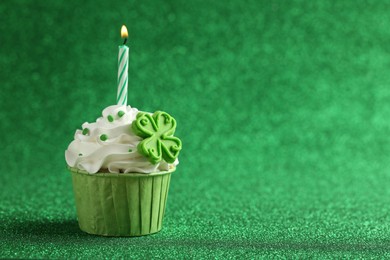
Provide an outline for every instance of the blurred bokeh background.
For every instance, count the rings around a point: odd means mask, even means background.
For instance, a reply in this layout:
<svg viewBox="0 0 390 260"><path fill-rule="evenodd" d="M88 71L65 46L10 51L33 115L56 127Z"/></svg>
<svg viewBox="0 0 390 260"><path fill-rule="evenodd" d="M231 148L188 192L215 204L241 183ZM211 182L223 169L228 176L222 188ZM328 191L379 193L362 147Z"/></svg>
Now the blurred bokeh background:
<svg viewBox="0 0 390 260"><path fill-rule="evenodd" d="M390 3L385 1L207 1L203 0L187 1L85 1L1 0L0 5L0 129L1 133L0 196L0 257L34 258L115 257L246 257L326 257L389 256L390 244L390 176L390 135ZM64 152L82 122L95 120L104 108L115 103L118 46L122 42L119 34L122 23L128 26L130 54L128 104L144 111L164 110L174 116L178 123L177 135L184 141L179 166L172 179L163 230L155 235L134 239L93 237L78 230L70 176L66 169Z"/></svg>

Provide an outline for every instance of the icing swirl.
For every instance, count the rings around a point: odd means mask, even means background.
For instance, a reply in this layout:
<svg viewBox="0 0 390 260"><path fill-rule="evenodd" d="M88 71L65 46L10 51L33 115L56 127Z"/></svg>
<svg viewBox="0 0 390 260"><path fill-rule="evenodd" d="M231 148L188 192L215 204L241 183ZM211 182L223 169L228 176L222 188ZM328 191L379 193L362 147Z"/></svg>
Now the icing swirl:
<svg viewBox="0 0 390 260"><path fill-rule="evenodd" d="M149 173L168 170L169 168L178 164L178 159L171 164L163 160L153 165L148 159L137 151L137 146L143 139L134 133L131 126L139 111L135 108L129 106L119 105L110 106L103 110L103 117L98 118L95 123L84 123L81 130L76 130L73 140L65 152L66 163L71 167L86 171L89 173L103 172L120 173L129 173L133 172L142 173Z"/></svg>

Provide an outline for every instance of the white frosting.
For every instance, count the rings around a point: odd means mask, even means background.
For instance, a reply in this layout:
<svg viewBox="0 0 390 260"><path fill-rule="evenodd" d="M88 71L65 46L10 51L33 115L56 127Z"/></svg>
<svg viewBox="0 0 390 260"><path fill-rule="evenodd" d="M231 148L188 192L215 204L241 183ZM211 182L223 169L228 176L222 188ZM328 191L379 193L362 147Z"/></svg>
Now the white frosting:
<svg viewBox="0 0 390 260"><path fill-rule="evenodd" d="M98 118L95 123L83 123L82 128L84 129L88 128L90 132L86 135L82 135L82 130L76 130L74 138L65 152L66 163L71 167L86 171L90 173L102 172L121 173L137 172L138 173L149 173L169 170L169 168L178 164L178 159L173 164L169 164L163 160L157 164L153 164L144 156L137 152L137 146L143 139L134 134L131 125L136 118L138 110L129 106L119 105L114 105L103 110L103 117ZM104 134L108 136L107 140L103 141L99 138ZM126 112L122 117L117 116L119 111ZM109 114L114 118L113 123L108 120Z"/></svg>

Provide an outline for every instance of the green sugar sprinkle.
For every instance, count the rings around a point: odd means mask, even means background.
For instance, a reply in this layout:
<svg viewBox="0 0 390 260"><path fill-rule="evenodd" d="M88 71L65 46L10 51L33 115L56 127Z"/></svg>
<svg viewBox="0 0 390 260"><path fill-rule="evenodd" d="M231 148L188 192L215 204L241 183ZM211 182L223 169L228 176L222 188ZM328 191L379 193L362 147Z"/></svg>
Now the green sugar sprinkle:
<svg viewBox="0 0 390 260"><path fill-rule="evenodd" d="M108 115L108 117L107 117L109 122L113 122L114 121L114 117L112 115Z"/></svg>
<svg viewBox="0 0 390 260"><path fill-rule="evenodd" d="M82 156L84 154L80 153L79 152L79 156Z"/></svg>
<svg viewBox="0 0 390 260"><path fill-rule="evenodd" d="M118 113L119 118L120 117L122 117L125 113L126 112L120 111Z"/></svg>
<svg viewBox="0 0 390 260"><path fill-rule="evenodd" d="M82 134L84 135L88 135L89 134L89 130L90 129L86 128L82 130Z"/></svg>
<svg viewBox="0 0 390 260"><path fill-rule="evenodd" d="M100 137L100 140L105 141L109 138L108 137L106 134L102 134Z"/></svg>
<svg viewBox="0 0 390 260"><path fill-rule="evenodd" d="M132 152L132 149L129 149L128 152Z"/></svg>

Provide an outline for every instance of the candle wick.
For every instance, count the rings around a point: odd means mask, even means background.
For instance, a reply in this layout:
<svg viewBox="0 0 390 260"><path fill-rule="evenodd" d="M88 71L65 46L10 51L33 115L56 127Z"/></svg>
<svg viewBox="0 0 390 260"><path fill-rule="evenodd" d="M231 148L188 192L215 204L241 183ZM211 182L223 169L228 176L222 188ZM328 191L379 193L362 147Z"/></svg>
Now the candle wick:
<svg viewBox="0 0 390 260"><path fill-rule="evenodd" d="M125 45L127 41L127 37L126 39L125 37L123 45Z"/></svg>

